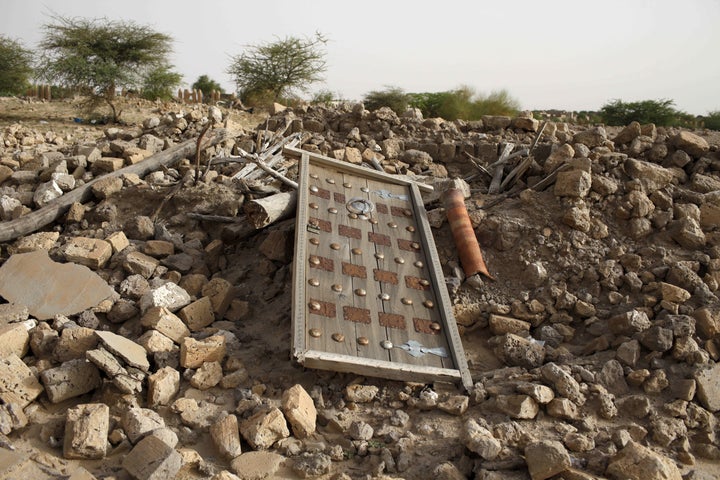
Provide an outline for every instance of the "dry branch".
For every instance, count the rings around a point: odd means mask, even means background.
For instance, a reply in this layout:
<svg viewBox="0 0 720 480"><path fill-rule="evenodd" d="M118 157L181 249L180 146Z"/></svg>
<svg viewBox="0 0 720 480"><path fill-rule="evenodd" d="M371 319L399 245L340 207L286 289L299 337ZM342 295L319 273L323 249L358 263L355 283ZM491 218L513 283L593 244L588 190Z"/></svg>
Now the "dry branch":
<svg viewBox="0 0 720 480"><path fill-rule="evenodd" d="M297 200L297 194L295 191L279 193L268 197L252 200L246 203L244 208L249 221L253 224L256 229L262 228L274 222L288 217L294 213Z"/></svg>

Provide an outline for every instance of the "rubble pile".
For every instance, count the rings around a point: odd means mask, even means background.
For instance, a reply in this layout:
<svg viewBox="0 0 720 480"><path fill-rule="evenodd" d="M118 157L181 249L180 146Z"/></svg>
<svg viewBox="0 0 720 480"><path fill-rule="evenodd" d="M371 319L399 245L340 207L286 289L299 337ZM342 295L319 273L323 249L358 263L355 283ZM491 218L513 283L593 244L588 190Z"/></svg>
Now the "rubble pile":
<svg viewBox="0 0 720 480"><path fill-rule="evenodd" d="M595 479L715 479L720 465L719 413L720 407L720 141L717 135L634 123L622 129L538 122L529 112L516 117L488 117L472 122L426 119L415 109L401 116L385 108L371 112L353 103L333 108L313 106L281 111L252 131L241 131L203 153L203 174L196 185L194 158L144 176L128 175L94 183L91 202L73 204L59 222L2 246L0 336L0 476L157 479L166 478L288 478ZM441 205L429 195L426 204L475 386L469 393L443 383L424 385L302 369L290 364L291 253L293 221L281 222L240 238L235 234L245 199L281 190L275 181L233 181L240 164L222 161L205 168L209 159L259 152L273 132L298 133L304 149L370 167L375 162L388 173L410 175L428 183L448 176L466 178L473 195L465 201L494 280L464 276ZM197 138L206 122L223 123L221 109L162 112L137 126L107 128L93 142L37 132L15 123L0 128L0 218L4 223L25 216L89 181L141 161L183 140ZM493 165L509 142L516 152L533 149L526 174L494 195L487 195L492 176L477 167ZM236 217L233 224L189 214ZM292 178L297 167L287 162L282 171ZM517 165L507 163L504 176Z"/></svg>

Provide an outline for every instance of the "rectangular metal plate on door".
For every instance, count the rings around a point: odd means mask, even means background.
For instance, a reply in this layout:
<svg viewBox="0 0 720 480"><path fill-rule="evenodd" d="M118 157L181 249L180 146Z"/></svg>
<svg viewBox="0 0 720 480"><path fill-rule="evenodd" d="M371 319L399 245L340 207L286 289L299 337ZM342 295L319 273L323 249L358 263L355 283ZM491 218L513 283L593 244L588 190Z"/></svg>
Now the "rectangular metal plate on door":
<svg viewBox="0 0 720 480"><path fill-rule="evenodd" d="M453 381L470 390L472 382L421 196L420 189L432 189L408 179L361 167L295 148L284 148L284 155L300 158L293 276L292 349L294 360L307 367L408 381Z"/></svg>

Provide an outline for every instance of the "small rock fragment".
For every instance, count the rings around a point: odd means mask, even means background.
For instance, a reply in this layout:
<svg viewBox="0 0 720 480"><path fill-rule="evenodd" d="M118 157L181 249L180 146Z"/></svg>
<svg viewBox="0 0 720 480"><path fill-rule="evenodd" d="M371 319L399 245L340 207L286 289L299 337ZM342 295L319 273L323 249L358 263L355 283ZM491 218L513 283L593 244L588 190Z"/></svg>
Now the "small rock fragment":
<svg viewBox="0 0 720 480"><path fill-rule="evenodd" d="M63 448L63 457L70 459L99 459L105 457L108 440L109 420L109 407L104 404L81 404L67 410Z"/></svg>

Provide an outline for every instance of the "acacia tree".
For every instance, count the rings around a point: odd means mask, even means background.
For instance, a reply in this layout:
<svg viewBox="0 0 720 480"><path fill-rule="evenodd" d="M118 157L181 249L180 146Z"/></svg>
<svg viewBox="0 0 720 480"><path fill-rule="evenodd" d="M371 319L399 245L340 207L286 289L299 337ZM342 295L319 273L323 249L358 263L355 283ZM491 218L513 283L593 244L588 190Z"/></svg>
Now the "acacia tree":
<svg viewBox="0 0 720 480"><path fill-rule="evenodd" d="M242 54L234 56L231 64L227 71L234 78L242 98L247 98L248 95L270 93L274 101L296 89L306 91L309 85L322 79L322 75L326 70L325 53L322 48L328 41L319 31L314 37L297 38L292 36L272 42L249 46Z"/></svg>
<svg viewBox="0 0 720 480"><path fill-rule="evenodd" d="M4 35L0 35L0 95L15 95L23 93L29 84L29 79L33 73L33 52L25 48L18 42Z"/></svg>
<svg viewBox="0 0 720 480"><path fill-rule="evenodd" d="M147 26L138 25L133 22L78 18L54 17L55 22L44 26L44 37L40 44L44 52L42 76L49 81L80 90L89 96L88 107L93 110L105 103L111 108L113 121L118 121L120 114L115 106L117 88L138 89L143 86L148 75L164 68L169 70L168 56L171 52L172 38Z"/></svg>

